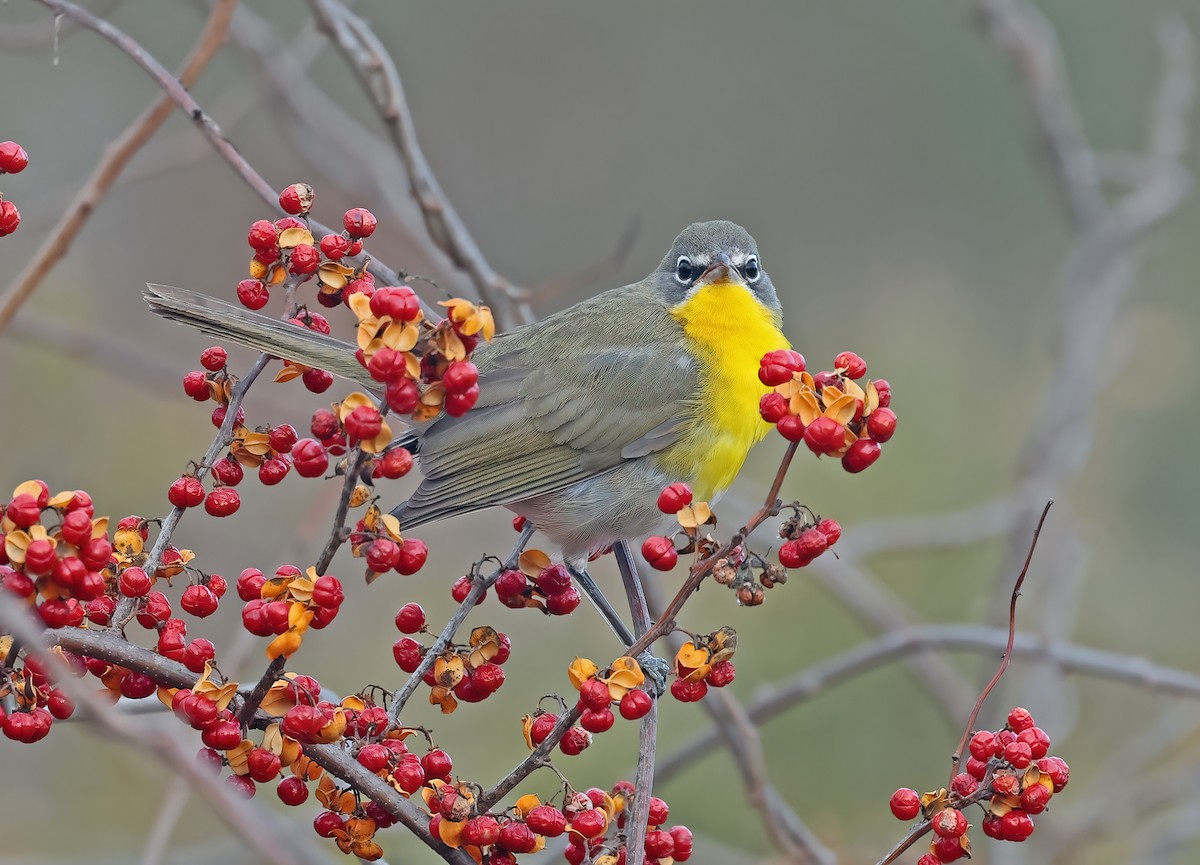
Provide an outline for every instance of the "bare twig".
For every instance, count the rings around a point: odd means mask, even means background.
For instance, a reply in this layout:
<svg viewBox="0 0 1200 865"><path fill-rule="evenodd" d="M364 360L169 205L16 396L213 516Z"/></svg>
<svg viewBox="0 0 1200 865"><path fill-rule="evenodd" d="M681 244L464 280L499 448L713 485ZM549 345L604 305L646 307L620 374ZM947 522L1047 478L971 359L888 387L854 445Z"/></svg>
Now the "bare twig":
<svg viewBox="0 0 1200 865"><path fill-rule="evenodd" d="M159 97L107 148L104 156L30 261L16 278L0 303L0 332L5 330L17 312L33 293L42 280L65 254L94 211L127 164L172 114L173 103L166 95ZM178 81L183 88L191 88L226 38L237 0L219 0L214 5L204 28L179 74Z"/></svg>
<svg viewBox="0 0 1200 865"><path fill-rule="evenodd" d="M962 755L968 740L974 731L974 725L985 701L1006 671L1011 660L1016 631L1016 606L1033 557L1042 528L1053 502L1047 501L1030 543L1024 564L1012 590L1009 608L1008 636L1004 654L996 671L991 679L985 686L970 713L962 736L954 753L951 771L947 785L949 787L954 775L958 773Z"/></svg>
<svg viewBox="0 0 1200 865"><path fill-rule="evenodd" d="M532 320L523 291L494 271L442 189L420 147L400 76L390 55L366 22L337 0L309 0L315 16L373 98L409 177L410 191L421 209L431 239L455 264L469 275L481 299L492 306L502 329ZM515 306L516 316L510 314L510 304Z"/></svg>

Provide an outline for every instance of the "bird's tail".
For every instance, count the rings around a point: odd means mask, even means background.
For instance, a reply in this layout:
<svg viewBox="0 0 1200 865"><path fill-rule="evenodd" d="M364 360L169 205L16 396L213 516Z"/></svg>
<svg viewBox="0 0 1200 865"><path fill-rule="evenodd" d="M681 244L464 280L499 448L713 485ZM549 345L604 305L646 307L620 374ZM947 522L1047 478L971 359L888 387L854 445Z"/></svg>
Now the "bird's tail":
<svg viewBox="0 0 1200 865"><path fill-rule="evenodd" d="M324 370L375 389L379 388L356 358L354 345L317 332L266 316L202 294L178 288L148 283L144 295L145 300L155 313L166 318L195 328L218 339L231 341L299 363Z"/></svg>

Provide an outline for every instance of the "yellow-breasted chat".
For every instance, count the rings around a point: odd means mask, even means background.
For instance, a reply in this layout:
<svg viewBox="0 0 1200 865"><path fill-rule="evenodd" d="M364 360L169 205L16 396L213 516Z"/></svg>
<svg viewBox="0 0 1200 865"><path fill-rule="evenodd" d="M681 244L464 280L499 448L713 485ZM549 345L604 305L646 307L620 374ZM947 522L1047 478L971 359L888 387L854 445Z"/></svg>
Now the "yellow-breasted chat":
<svg viewBox="0 0 1200 865"><path fill-rule="evenodd" d="M691 224L678 236L657 268L641 281L604 292L539 321L480 344L471 357L479 371L479 399L472 410L458 418L443 414L412 431L405 444L417 452L422 479L412 496L393 510L403 531L433 520L499 505L524 516L558 546L584 592L595 601L603 601L585 569L589 553L616 542L649 535L664 519L655 502L660 489L676 480L690 484L699 500L713 500L731 485L751 448L771 429L759 416L758 402L767 389L757 377L759 360L766 352L790 346L780 329L781 305L750 234L728 220ZM151 285L145 295L154 312L211 334L377 387L355 356L354 345L192 292ZM601 610L627 645L633 638L610 608Z"/></svg>

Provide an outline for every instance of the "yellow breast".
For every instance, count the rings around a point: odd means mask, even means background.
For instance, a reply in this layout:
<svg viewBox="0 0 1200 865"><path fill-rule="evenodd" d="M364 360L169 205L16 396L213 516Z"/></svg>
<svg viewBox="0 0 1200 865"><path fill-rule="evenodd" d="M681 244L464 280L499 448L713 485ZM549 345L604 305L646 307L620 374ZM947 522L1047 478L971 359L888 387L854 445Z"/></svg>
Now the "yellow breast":
<svg viewBox="0 0 1200 865"><path fill-rule="evenodd" d="M791 347L779 327L779 316L759 302L745 286L735 283L718 283L702 287L672 311L691 341L692 352L699 362L700 392L699 420L677 445L663 453L662 468L674 476L691 480L697 500L708 500L731 485L752 446L762 440L770 428L759 416L758 403L768 388L757 379L760 358L768 351Z"/></svg>

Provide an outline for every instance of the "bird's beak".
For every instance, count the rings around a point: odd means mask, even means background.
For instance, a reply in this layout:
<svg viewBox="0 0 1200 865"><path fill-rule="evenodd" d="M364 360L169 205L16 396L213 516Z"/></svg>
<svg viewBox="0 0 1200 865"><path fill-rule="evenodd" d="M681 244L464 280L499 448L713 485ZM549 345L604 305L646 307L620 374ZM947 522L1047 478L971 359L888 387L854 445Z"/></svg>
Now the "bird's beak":
<svg viewBox="0 0 1200 865"><path fill-rule="evenodd" d="M732 262L728 254L720 251L714 258L707 268L695 282L695 286L726 283L743 283L742 277Z"/></svg>

